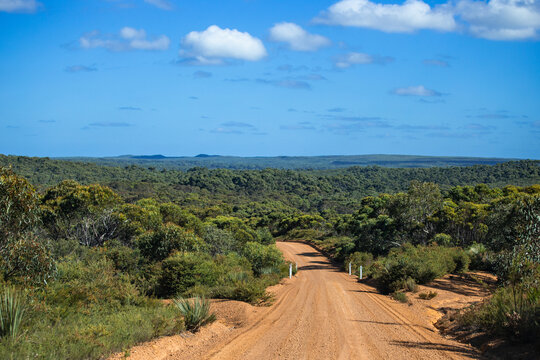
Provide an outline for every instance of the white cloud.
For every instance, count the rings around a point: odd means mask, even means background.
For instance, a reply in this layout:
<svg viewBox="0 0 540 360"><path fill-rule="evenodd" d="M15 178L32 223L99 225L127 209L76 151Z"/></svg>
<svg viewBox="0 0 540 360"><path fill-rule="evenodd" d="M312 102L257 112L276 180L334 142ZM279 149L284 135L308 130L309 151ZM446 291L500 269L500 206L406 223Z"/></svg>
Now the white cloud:
<svg viewBox="0 0 540 360"><path fill-rule="evenodd" d="M17 12L32 13L37 11L42 4L33 0L0 0L0 12Z"/></svg>
<svg viewBox="0 0 540 360"><path fill-rule="evenodd" d="M399 88L394 89L392 92L393 94L403 96L419 96L426 97L437 96L441 96L441 93L438 92L434 90L426 88L422 85L417 85L419 86L414 86Z"/></svg>
<svg viewBox="0 0 540 360"><path fill-rule="evenodd" d="M330 7L313 21L324 24L371 28L387 32L412 32L422 29L429 29L443 31L451 31L456 29L456 23L451 11L451 7L447 4L436 6L432 8L427 4L420 0L407 0L402 4L380 4L372 2L368 0L341 0Z"/></svg>
<svg viewBox="0 0 540 360"><path fill-rule="evenodd" d="M189 62L204 65L214 65L223 63L223 59L232 59L252 61L258 61L265 57L267 53L262 41L246 32L241 32L236 29L222 29L216 25L212 25L202 32L192 31L183 38L182 43L183 48L180 52L180 56Z"/></svg>
<svg viewBox="0 0 540 360"><path fill-rule="evenodd" d="M331 41L327 38L323 36L315 34L310 34L297 24L284 22L274 25L270 30L270 40L278 42L287 42L291 50L300 51L315 51L322 47L330 45Z"/></svg>
<svg viewBox="0 0 540 360"><path fill-rule="evenodd" d="M141 29L139 30L132 28L128 27L124 27L120 33L122 38L129 41L129 46L134 49L145 50L165 50L169 47L170 41L168 37L164 35L162 35L152 40L147 40L147 36L145 30Z"/></svg>
<svg viewBox="0 0 540 360"><path fill-rule="evenodd" d="M469 32L477 37L493 40L520 40L534 38L538 37L538 31L540 28L540 5L534 0L492 0L488 2L479 1L461 0L456 5L456 14L469 25Z"/></svg>
<svg viewBox="0 0 540 360"><path fill-rule="evenodd" d="M495 40L515 40L538 39L540 27L540 3L536 0L464 0L450 1L432 7L421 0L406 0L400 4L385 4L373 2L369 0L340 0L314 19L314 23L369 28L389 32L411 33L417 30L426 29L449 32L455 31L464 32L480 38Z"/></svg>
<svg viewBox="0 0 540 360"><path fill-rule="evenodd" d="M144 0L144 2L145 2L152 5L157 7L163 10L165 10L169 11L173 9L173 5L168 1L164 0Z"/></svg>
<svg viewBox="0 0 540 360"><path fill-rule="evenodd" d="M104 35L106 36L101 35L97 30L86 34L79 39L80 46L85 49L96 48L104 48L113 51L142 50L164 50L168 49L170 42L169 37L162 35L148 40L145 30L141 29L138 30L130 27L125 27L120 30L119 36Z"/></svg>
<svg viewBox="0 0 540 360"><path fill-rule="evenodd" d="M341 56L337 58L335 62L335 66L343 69L348 68L354 65L371 64L375 63L378 64L385 64L393 61L394 59L390 57L373 56L365 53L352 52Z"/></svg>
<svg viewBox="0 0 540 360"><path fill-rule="evenodd" d="M373 63L374 60L372 56L368 54L362 53L354 53L354 52L346 55L340 58L336 61L335 65L340 68L347 68L355 64L368 64Z"/></svg>

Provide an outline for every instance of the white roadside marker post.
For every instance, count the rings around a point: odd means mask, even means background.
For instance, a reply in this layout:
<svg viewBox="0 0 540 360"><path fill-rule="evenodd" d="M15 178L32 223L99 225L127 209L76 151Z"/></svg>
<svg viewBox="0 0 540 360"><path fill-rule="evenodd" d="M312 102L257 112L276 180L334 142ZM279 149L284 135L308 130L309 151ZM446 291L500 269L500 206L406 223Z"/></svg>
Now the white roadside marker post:
<svg viewBox="0 0 540 360"><path fill-rule="evenodd" d="M360 280L362 280L363 271L363 267L361 266L360 265L360 270L359 271L360 275L359 276Z"/></svg>
<svg viewBox="0 0 540 360"><path fill-rule="evenodd" d="M349 275L353 274L351 272L352 266L352 262L350 262L349 265Z"/></svg>
<svg viewBox="0 0 540 360"><path fill-rule="evenodd" d="M290 263L289 270L289 277L291 280L292 276L292 263Z"/></svg>
<svg viewBox="0 0 540 360"><path fill-rule="evenodd" d="M295 265L296 273L298 270L298 264L296 261Z"/></svg>

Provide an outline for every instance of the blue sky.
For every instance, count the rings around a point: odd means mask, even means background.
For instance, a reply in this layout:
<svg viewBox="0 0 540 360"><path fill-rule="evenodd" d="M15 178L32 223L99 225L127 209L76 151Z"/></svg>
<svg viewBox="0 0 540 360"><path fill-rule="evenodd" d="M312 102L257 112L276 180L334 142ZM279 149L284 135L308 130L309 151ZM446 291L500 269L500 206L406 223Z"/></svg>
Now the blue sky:
<svg viewBox="0 0 540 360"><path fill-rule="evenodd" d="M359 0L307 1L266 0L189 1L179 0L0 0L0 153L36 156L101 156L133 154L195 155L199 153L250 156L354 154L411 154L540 158L540 5L537 0L457 0L428 2L409 0L404 2Z"/></svg>

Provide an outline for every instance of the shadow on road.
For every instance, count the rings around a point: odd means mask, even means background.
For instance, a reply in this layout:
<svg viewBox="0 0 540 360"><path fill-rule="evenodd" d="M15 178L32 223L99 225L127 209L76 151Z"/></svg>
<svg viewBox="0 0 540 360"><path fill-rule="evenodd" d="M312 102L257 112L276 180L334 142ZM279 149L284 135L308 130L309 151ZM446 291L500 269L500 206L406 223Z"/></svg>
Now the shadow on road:
<svg viewBox="0 0 540 360"><path fill-rule="evenodd" d="M428 331L433 332L433 330L426 326L418 325L409 323L405 324L406 323L388 322L373 321L363 320L349 320L352 321L357 322L374 324L383 325L394 325L401 326L405 325L423 329Z"/></svg>
<svg viewBox="0 0 540 360"><path fill-rule="evenodd" d="M376 294L380 294L382 293L375 291L377 290L346 290L349 292L366 293Z"/></svg>
<svg viewBox="0 0 540 360"><path fill-rule="evenodd" d="M425 342L398 341L397 341L391 341L391 345L417 349L432 350L443 351L451 353L457 353L463 356L466 356L472 359L483 359L480 355L473 350L466 347L444 344Z"/></svg>
<svg viewBox="0 0 540 360"><path fill-rule="evenodd" d="M317 252L302 252L302 253L295 254L299 256L312 257L323 257L323 255Z"/></svg>
<svg viewBox="0 0 540 360"><path fill-rule="evenodd" d="M327 261L310 261L309 264L319 264L323 265L332 266L330 265L332 264Z"/></svg>
<svg viewBox="0 0 540 360"><path fill-rule="evenodd" d="M308 265L300 266L299 265L298 270L325 270L334 272L338 272L340 270L338 270L334 267L328 264L324 265Z"/></svg>
<svg viewBox="0 0 540 360"><path fill-rule="evenodd" d="M323 269L329 271L335 272L340 271L328 261L323 260L319 261L317 260L313 260L308 262L308 265L305 265L298 267L298 270L319 270Z"/></svg>

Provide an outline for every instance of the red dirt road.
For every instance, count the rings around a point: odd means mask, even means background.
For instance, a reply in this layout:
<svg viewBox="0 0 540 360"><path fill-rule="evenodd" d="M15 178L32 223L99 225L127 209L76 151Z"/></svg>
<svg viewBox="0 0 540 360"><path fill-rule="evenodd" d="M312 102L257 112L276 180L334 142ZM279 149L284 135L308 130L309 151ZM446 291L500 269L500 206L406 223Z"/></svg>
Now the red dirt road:
<svg viewBox="0 0 540 360"><path fill-rule="evenodd" d="M445 339L438 334L425 317L414 314L407 306L375 292L372 287L359 283L357 279L337 270L322 254L304 243L282 242L277 244L287 258L297 262L299 270L297 276L277 289L275 303L235 332L225 341L218 342L202 357L213 359L416 359L453 359L478 358L479 356L471 347Z"/></svg>

